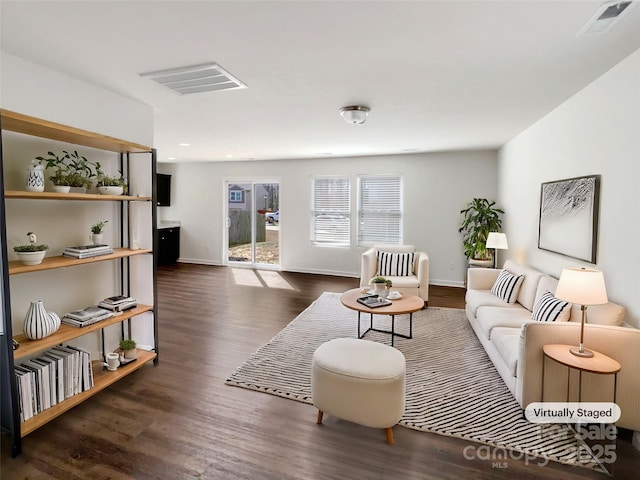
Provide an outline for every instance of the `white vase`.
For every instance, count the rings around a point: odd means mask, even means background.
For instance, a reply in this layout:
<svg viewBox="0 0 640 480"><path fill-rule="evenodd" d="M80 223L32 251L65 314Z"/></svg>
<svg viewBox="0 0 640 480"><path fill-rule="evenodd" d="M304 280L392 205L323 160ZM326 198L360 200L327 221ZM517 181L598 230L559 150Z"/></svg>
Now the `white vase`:
<svg viewBox="0 0 640 480"><path fill-rule="evenodd" d="M26 337L32 340L38 340L46 337L54 333L59 327L59 317L56 321L45 309L41 300L32 302L25 316L25 320L23 330Z"/></svg>
<svg viewBox="0 0 640 480"><path fill-rule="evenodd" d="M44 171L42 165L35 165L28 169L28 173L26 183L26 190L32 192L43 192L45 184Z"/></svg>
<svg viewBox="0 0 640 480"><path fill-rule="evenodd" d="M53 333L59 329L61 325L61 320L59 316L54 312L48 311L50 312L47 312L53 323L53 327L54 329L52 333Z"/></svg>

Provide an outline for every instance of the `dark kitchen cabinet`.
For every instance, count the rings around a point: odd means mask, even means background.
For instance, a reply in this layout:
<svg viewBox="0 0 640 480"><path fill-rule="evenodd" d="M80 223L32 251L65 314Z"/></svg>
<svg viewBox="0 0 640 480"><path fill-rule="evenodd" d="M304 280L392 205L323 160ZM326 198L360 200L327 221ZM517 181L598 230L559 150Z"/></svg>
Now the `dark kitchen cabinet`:
<svg viewBox="0 0 640 480"><path fill-rule="evenodd" d="M162 228L158 230L159 247L158 256L158 265L168 265L177 262L180 252L180 227L171 227L169 228Z"/></svg>

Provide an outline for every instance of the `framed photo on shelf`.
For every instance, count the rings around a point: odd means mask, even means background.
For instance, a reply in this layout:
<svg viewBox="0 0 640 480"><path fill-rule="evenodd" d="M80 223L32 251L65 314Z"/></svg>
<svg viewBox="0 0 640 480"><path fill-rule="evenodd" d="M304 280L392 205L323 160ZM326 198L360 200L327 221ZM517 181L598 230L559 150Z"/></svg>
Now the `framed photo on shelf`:
<svg viewBox="0 0 640 480"><path fill-rule="evenodd" d="M538 248L596 264L599 199L600 175L585 176L543 183L541 185Z"/></svg>

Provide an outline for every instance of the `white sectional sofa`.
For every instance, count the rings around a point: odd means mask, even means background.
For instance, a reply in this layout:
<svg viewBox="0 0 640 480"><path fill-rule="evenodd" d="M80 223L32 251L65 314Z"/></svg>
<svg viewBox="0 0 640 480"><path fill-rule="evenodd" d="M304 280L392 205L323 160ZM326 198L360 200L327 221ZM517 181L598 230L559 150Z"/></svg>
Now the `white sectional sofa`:
<svg viewBox="0 0 640 480"><path fill-rule="evenodd" d="M545 344L559 344L578 345L580 334L581 309L579 305L572 305L568 321L544 322L532 320L532 312L540 297L547 291L554 293L558 282L555 278L507 259L504 269L515 275L525 275L515 303L508 304L490 292L501 270L497 269L472 268L467 271L466 314L473 329L502 378L519 403L524 409L529 403L542 401L542 376L544 356L542 349ZM625 312L622 306L609 301L608 305L588 306L585 330L585 346L616 359L622 366L617 381L617 403L623 412L617 426L640 431L640 334L640 330L621 326ZM547 359L545 365L545 378L544 401L565 401L567 388L567 368ZM613 376L584 373L582 381L582 401L611 401L613 393ZM571 387L572 395L577 391L577 375L573 372ZM611 397L603 398L603 392L611 392Z"/></svg>

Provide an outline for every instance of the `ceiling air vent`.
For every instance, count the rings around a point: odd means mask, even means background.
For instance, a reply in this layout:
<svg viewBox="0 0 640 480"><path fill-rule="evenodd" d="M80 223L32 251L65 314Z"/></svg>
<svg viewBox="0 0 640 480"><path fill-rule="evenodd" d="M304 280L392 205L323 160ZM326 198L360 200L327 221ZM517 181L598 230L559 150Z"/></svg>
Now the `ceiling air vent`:
<svg viewBox="0 0 640 480"><path fill-rule="evenodd" d="M633 3L632 1L624 1L620 2L607 2L600 6L596 12L577 34L577 36L598 33L603 33L609 30L622 18L623 14L628 12Z"/></svg>
<svg viewBox="0 0 640 480"><path fill-rule="evenodd" d="M215 63L204 64L172 69L140 74L141 77L148 78L182 95L211 91L216 91L247 88L247 86Z"/></svg>

